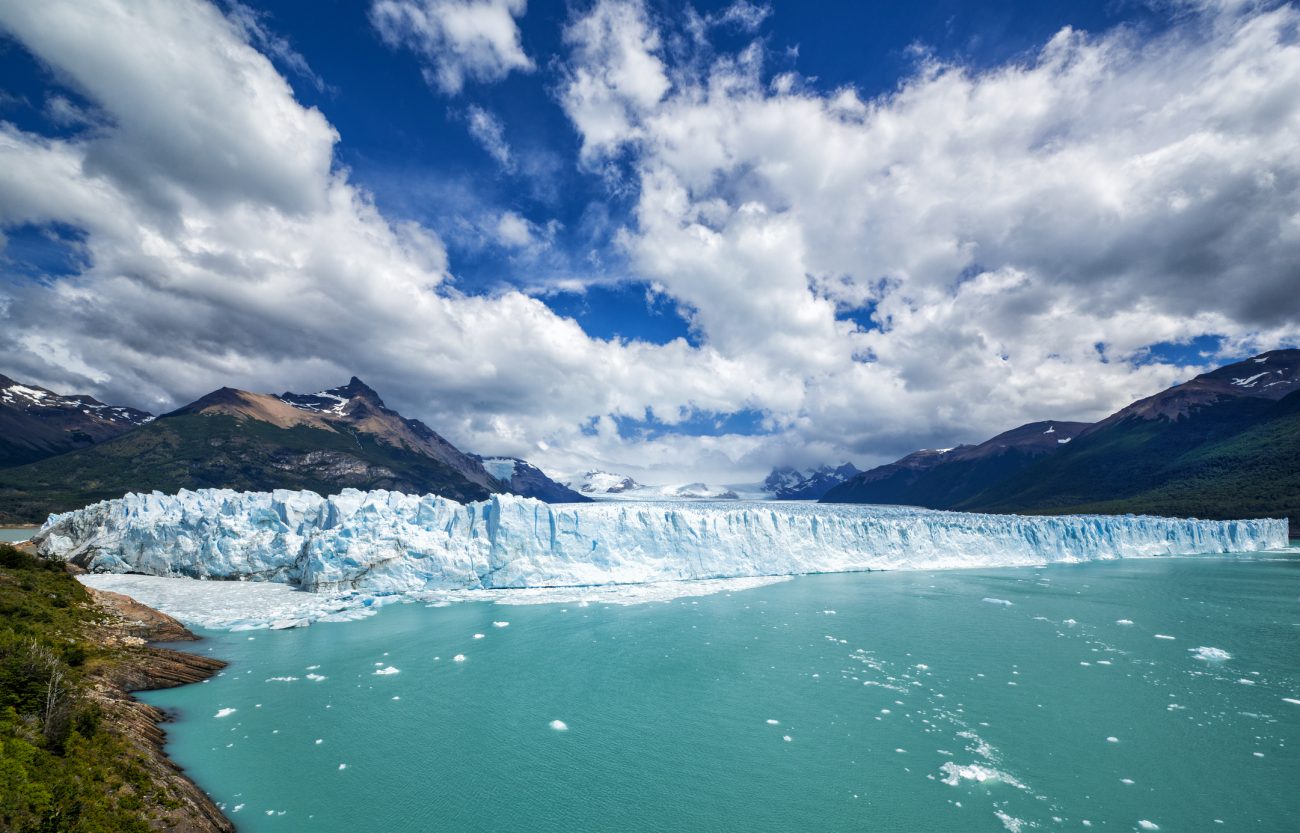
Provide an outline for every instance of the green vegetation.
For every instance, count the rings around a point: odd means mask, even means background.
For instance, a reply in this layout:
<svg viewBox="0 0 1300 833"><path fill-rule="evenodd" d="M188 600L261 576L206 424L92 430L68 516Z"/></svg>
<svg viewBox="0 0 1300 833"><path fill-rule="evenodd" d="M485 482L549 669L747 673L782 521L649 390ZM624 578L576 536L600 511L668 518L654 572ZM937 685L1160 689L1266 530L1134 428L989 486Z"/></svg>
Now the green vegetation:
<svg viewBox="0 0 1300 833"><path fill-rule="evenodd" d="M112 653L91 637L99 616L83 587L65 572L62 565L32 557L8 545L0 544L0 830L16 833L129 833L150 830L147 807L168 806L166 794L153 784L138 750L103 720L103 708L92 693L93 679L113 661Z"/></svg>
<svg viewBox="0 0 1300 833"><path fill-rule="evenodd" d="M130 491L174 493L180 489L227 488L239 490L306 489L329 495L347 487L441 494L461 501L487 498L489 492L438 461L380 441L364 432L298 426L287 429L262 421L217 414L180 414L167 416L101 444L20 467L0 470L0 522L42 522L49 513L71 510L104 499L117 498Z"/></svg>
<svg viewBox="0 0 1300 833"><path fill-rule="evenodd" d="M1253 517L1290 517L1293 529L1300 520L1300 395L1293 394L1277 402L1246 400L1203 408L1179 421L1130 419L1077 439L1071 447L1041 461L954 508L982 511L1026 511L1053 514L1082 512L1159 514L1222 519Z"/></svg>

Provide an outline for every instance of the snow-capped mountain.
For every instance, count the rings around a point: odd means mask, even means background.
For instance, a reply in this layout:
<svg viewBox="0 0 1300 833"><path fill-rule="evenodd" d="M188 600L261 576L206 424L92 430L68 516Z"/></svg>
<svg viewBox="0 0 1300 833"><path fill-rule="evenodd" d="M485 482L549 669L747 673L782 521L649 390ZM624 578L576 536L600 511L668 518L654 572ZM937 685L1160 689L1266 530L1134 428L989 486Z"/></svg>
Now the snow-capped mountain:
<svg viewBox="0 0 1300 833"><path fill-rule="evenodd" d="M92 445L114 437L154 419L149 413L125 406L108 405L87 395L61 395L35 385L23 384L0 374L0 467L25 464Z"/></svg>
<svg viewBox="0 0 1300 833"><path fill-rule="evenodd" d="M568 483L568 487L587 495L598 496L617 495L646 488L630 477L598 470L593 470L587 472L577 479Z"/></svg>
<svg viewBox="0 0 1300 833"><path fill-rule="evenodd" d="M540 499L549 503L573 503L590 502L592 498L577 492L549 477L537 467L522 459L511 457L477 457L489 474L504 485L506 491L512 494Z"/></svg>
<svg viewBox="0 0 1300 833"><path fill-rule="evenodd" d="M595 470L586 472L582 477L568 483L569 487L598 500L639 500L654 501L677 500L736 500L739 496L731 488L697 482L684 484L644 485L628 476Z"/></svg>
<svg viewBox="0 0 1300 833"><path fill-rule="evenodd" d="M763 489L776 499L795 500L818 500L832 488L858 474L859 470L849 461L837 466L824 465L820 467L800 470L789 467L777 467L763 481Z"/></svg>

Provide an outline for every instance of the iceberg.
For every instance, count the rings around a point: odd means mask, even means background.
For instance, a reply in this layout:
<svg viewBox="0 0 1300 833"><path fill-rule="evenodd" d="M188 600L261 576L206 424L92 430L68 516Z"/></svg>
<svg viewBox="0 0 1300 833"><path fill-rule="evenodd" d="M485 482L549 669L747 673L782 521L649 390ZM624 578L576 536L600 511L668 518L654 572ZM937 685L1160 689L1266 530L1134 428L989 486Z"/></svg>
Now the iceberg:
<svg viewBox="0 0 1300 833"><path fill-rule="evenodd" d="M466 505L440 496L349 490L326 497L307 491L248 492L202 490L128 495L50 517L35 539L42 555L72 562L94 572L269 582L325 593L575 587L856 571L1014 566L1167 555L1246 552L1287 546L1286 520L1211 521L1140 516L1024 516L976 514L887 506L763 502L604 503L557 505L506 494Z"/></svg>

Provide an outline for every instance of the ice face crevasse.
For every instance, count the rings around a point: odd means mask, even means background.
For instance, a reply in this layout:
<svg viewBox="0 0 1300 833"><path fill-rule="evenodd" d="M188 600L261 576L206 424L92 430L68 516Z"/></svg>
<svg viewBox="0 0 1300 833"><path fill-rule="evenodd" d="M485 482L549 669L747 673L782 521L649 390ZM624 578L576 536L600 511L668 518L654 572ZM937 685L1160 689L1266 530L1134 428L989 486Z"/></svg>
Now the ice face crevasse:
<svg viewBox="0 0 1300 833"><path fill-rule="evenodd" d="M361 590L384 593L428 589L555 587L887 569L926 569L1025 565L1175 554L1242 552L1287 546L1285 520L1207 521L1135 516L1035 517L973 514L879 506L718 503L549 505L533 499L502 495L465 505L442 497L348 490L326 498L311 492L240 493L228 489L127 496L51 517L36 538L42 553L97 571L282 582L314 591Z"/></svg>

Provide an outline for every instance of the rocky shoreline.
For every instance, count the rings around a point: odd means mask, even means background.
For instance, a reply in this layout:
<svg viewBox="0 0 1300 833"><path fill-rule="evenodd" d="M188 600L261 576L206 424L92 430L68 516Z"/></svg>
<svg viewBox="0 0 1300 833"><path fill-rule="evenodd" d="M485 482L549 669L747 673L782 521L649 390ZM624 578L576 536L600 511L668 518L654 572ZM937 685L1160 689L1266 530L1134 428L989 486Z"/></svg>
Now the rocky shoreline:
<svg viewBox="0 0 1300 833"><path fill-rule="evenodd" d="M124 595L86 587L97 607L106 614L96 633L106 647L117 649L120 659L95 680L93 692L114 725L139 752L155 782L161 784L171 801L158 811L153 827L178 833L234 833L235 828L207 794L203 792L165 752L166 733L161 726L170 719L166 712L131 697L132 692L173 687L205 681L227 665L221 660L148 644L154 642L194 641L199 638L173 618Z"/></svg>

